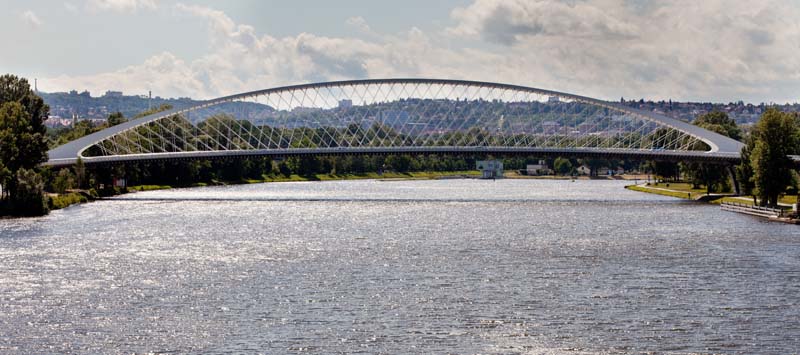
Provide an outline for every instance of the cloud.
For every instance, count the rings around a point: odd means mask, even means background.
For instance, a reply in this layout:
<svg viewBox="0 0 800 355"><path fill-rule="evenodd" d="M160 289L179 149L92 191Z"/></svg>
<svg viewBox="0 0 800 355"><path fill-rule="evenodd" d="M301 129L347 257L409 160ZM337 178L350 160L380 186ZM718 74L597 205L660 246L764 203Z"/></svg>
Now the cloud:
<svg viewBox="0 0 800 355"><path fill-rule="evenodd" d="M621 39L636 38L637 29L622 18L597 4L586 2L567 3L552 0L542 1L510 1L489 0L475 2L467 8L456 8L451 16L458 21L459 25L448 30L450 33L462 35L482 35L486 40L496 41L506 44L512 44L527 37L545 36L550 37L604 39Z"/></svg>
<svg viewBox="0 0 800 355"><path fill-rule="evenodd" d="M756 2L711 0L705 1L655 1L644 4L623 0L598 0L567 2L544 0L476 0L467 7L455 9L451 14L456 24L445 31L454 38L478 37L501 46L508 56L543 57L544 61L526 69L550 74L568 87L584 87L581 91L609 97L611 88L626 96L695 99L771 98L796 101L797 94L784 91L787 87L800 90L800 56L795 55L800 47L800 28L792 19L800 17L800 8L787 2L768 0Z"/></svg>
<svg viewBox="0 0 800 355"><path fill-rule="evenodd" d="M83 76L73 76L63 75L42 80L42 86L48 90L54 90L65 91L69 89L75 89L82 90L87 89L97 94L109 90L123 90L130 94L145 94L150 90L156 93L167 93L171 96L195 96L199 92L203 92L204 88L201 82L197 80L187 63L168 52L164 52L151 57L141 64L129 66L113 72Z"/></svg>
<svg viewBox="0 0 800 355"><path fill-rule="evenodd" d="M205 7L179 4L174 8L179 12L205 19L208 27L208 37L211 44L209 52L194 60L184 61L169 53L163 53L149 59L144 63L113 72L86 76L62 76L46 80L48 90L88 89L93 92L102 92L109 89L122 89L126 91L143 92L150 88L160 96L190 95L196 98L207 98L273 86L315 81L397 76L421 76L425 73L435 72L437 76L461 77L456 69L459 65L463 67L480 60L491 62L499 59L492 55L446 50L439 47L420 30L413 28L406 33L372 41L353 38L342 38L322 36L306 33L281 38L258 34L252 26L237 24L223 12ZM424 63L418 59L427 57L438 58L443 62Z"/></svg>
<svg viewBox="0 0 800 355"><path fill-rule="evenodd" d="M92 11L110 11L128 13L140 10L155 10L157 7L155 0L89 0L86 4L87 8Z"/></svg>
<svg viewBox="0 0 800 355"><path fill-rule="evenodd" d="M382 34L369 27L362 17L348 19L347 24L373 32L365 38L334 37L305 33L280 38L260 33L252 26L237 23L223 12L209 7L180 4L174 6L176 13L203 19L207 26L209 50L197 58L178 58L170 53L157 54L141 64L135 64L117 71L87 76L62 76L48 81L58 90L86 89L99 93L112 88L144 93L149 89L162 96L188 96L206 98L283 85L318 81L361 78L424 77L493 81L552 89L608 99L640 97L663 99L718 101L746 100L755 101L797 101L800 87L800 27L792 20L800 17L800 8L775 0L756 2L715 1L654 1L647 4L622 0L594 0L563 2L543 0L475 0L471 5L452 11L453 26L437 32L426 32L414 27L402 33Z"/></svg>
<svg viewBox="0 0 800 355"><path fill-rule="evenodd" d="M37 28L41 26L42 22L39 18L34 12L30 10L25 10L20 16L23 22L31 28Z"/></svg>
<svg viewBox="0 0 800 355"><path fill-rule="evenodd" d="M356 17L351 17L346 20L346 24L350 26L352 26L365 33L372 33L370 26L369 26L364 18L360 16L354 16Z"/></svg>

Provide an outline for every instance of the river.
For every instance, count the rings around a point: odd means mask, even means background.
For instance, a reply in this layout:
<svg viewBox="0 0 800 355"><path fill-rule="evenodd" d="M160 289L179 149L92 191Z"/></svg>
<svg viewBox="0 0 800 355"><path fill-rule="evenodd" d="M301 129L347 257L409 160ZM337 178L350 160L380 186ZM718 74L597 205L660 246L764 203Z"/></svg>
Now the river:
<svg viewBox="0 0 800 355"><path fill-rule="evenodd" d="M103 353L306 354L358 353L373 354L620 354L649 352L675 354L787 354L800 352L800 228L718 210L715 206L628 191L622 181L468 180L298 182L181 189L136 193L56 211L44 218L0 220L0 353Z"/></svg>

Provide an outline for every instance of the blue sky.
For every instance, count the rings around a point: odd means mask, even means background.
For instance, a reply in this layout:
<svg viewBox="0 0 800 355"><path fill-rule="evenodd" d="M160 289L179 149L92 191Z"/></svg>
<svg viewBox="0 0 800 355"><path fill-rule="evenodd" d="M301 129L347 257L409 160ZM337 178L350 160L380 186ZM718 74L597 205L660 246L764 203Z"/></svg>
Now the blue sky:
<svg viewBox="0 0 800 355"><path fill-rule="evenodd" d="M800 4L797 0L732 1L533 0L341 1L198 1L114 0L14 1L0 0L0 34L9 45L0 58L0 71L38 79L40 89L47 91L89 90L96 95L111 89L136 94L152 90L156 95L205 98L280 85L339 79L395 77L436 77L495 81L566 91L609 99L645 97L649 98L700 101L796 102L800 97Z"/></svg>

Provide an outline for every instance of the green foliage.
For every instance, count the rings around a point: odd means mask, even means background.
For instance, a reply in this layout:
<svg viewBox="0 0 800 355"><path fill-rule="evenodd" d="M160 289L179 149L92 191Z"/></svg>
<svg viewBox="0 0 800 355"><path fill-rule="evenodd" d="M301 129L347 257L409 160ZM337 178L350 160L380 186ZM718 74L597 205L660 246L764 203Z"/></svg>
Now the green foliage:
<svg viewBox="0 0 800 355"><path fill-rule="evenodd" d="M693 195L691 192L676 191L667 189L657 189L634 185L630 185L625 187L627 189L640 192L644 192L654 194L679 198L687 199L691 199Z"/></svg>
<svg viewBox="0 0 800 355"><path fill-rule="evenodd" d="M681 169L686 179L690 181L695 188L699 188L700 185L705 185L707 193L716 192L726 192L731 190L731 186L728 173L725 166L716 164L695 162L681 163ZM703 128L737 140L742 139L742 132L734 120L729 117L726 112L714 111L698 116L693 123L693 124Z"/></svg>
<svg viewBox="0 0 800 355"><path fill-rule="evenodd" d="M554 169L558 174L562 175L566 175L572 172L573 166L569 159L568 159L560 157L554 161Z"/></svg>
<svg viewBox="0 0 800 355"><path fill-rule="evenodd" d="M63 194L69 189L73 189L75 186L75 180L74 176L70 170L65 168L60 170L56 176L53 181L53 189L56 193Z"/></svg>
<svg viewBox="0 0 800 355"><path fill-rule="evenodd" d="M134 118L139 118L143 117L160 112L166 111L171 109L174 107L170 104L161 104L160 106L152 108L148 110L143 111L136 115Z"/></svg>
<svg viewBox="0 0 800 355"><path fill-rule="evenodd" d="M69 142L101 130L104 126L96 126L90 121L83 120L85 121L78 121L73 127L63 128L50 132L51 144L52 148Z"/></svg>
<svg viewBox="0 0 800 355"><path fill-rule="evenodd" d="M708 130L718 133L736 140L742 140L742 132L734 120L729 117L727 113L718 111L713 111L697 117L693 124Z"/></svg>
<svg viewBox="0 0 800 355"><path fill-rule="evenodd" d="M48 117L49 107L31 90L27 80L11 75L1 75L0 80L0 182L3 186L4 192L0 200L8 199L12 208L11 213L18 215L40 215L48 212L43 193L44 184L43 179L33 169L47 159L48 140L43 122Z"/></svg>
<svg viewBox="0 0 800 355"><path fill-rule="evenodd" d="M127 121L124 116L121 112L117 112L110 114L107 119L107 125L105 126L110 127L123 123Z"/></svg>
<svg viewBox="0 0 800 355"><path fill-rule="evenodd" d="M88 198L78 193L69 193L71 194L60 195L54 196L49 198L49 208L52 210L62 209L74 204L83 203L88 202Z"/></svg>
<svg viewBox="0 0 800 355"><path fill-rule="evenodd" d="M44 181L41 176L32 170L22 168L17 171L15 191L13 192L12 199L13 214L21 216L38 216L47 214L49 212L48 203L44 191Z"/></svg>
<svg viewBox="0 0 800 355"><path fill-rule="evenodd" d="M77 188L83 188L87 185L86 176L86 168L83 160L79 157L73 169L75 174L76 184Z"/></svg>
<svg viewBox="0 0 800 355"><path fill-rule="evenodd" d="M754 142L750 157L750 161L753 171L753 179L757 195L762 205L777 206L779 196L792 181L792 160L786 156L798 152L798 126L794 116L774 109L768 109L753 128L752 135Z"/></svg>
<svg viewBox="0 0 800 355"><path fill-rule="evenodd" d="M34 120L23 105L15 101L2 103L0 107L0 160L12 173L22 168L31 169L47 159L47 139L43 125L37 128L34 124Z"/></svg>
<svg viewBox="0 0 800 355"><path fill-rule="evenodd" d="M741 154L741 162L735 168L736 176L740 186L740 191L742 195L752 195L755 189L754 178L754 171L751 162L751 155L755 145L755 139L750 135L745 140L745 145L742 149Z"/></svg>

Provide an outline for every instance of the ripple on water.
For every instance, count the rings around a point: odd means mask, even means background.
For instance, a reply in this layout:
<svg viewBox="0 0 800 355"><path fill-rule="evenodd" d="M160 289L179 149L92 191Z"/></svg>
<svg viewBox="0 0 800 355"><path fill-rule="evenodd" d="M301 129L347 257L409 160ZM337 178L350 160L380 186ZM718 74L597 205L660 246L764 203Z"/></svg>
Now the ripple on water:
<svg viewBox="0 0 800 355"><path fill-rule="evenodd" d="M0 352L25 353L356 353L481 353L502 354L715 353L766 354L796 352L800 345L800 251L797 226L765 223L709 206L627 191L617 181L447 180L439 181L365 181L266 184L145 192L57 211L45 218L0 221Z"/></svg>

